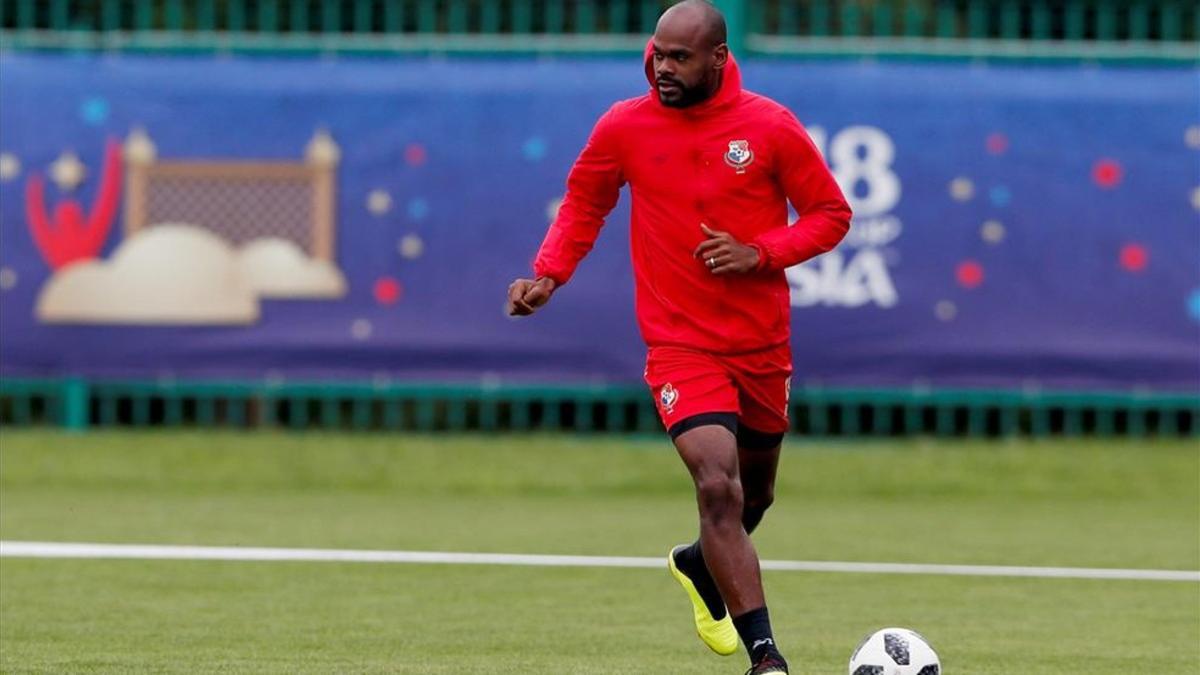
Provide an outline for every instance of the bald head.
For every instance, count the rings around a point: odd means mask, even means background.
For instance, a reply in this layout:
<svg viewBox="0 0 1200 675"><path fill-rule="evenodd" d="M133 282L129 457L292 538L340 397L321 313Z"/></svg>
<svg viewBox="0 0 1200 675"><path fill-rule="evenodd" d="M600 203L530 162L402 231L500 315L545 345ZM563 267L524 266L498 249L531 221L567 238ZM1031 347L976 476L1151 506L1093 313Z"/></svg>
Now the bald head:
<svg viewBox="0 0 1200 675"><path fill-rule="evenodd" d="M722 73L729 56L726 40L726 25L723 15L707 0L683 0L669 9L660 17L652 40L653 58L653 73L660 102L669 107L685 108L700 103L712 97L720 87Z"/></svg>
<svg viewBox="0 0 1200 675"><path fill-rule="evenodd" d="M701 39L703 46L711 48L727 42L727 32L725 20L721 12L708 0L683 0L665 11L658 21L657 29L668 28L675 32L685 32Z"/></svg>

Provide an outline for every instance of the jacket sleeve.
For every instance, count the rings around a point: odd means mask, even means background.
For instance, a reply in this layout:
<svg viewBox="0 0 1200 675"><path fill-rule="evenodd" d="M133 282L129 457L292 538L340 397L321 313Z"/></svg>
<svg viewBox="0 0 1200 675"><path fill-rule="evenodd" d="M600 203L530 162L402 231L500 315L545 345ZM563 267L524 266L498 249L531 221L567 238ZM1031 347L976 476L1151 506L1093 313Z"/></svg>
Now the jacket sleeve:
<svg viewBox="0 0 1200 675"><path fill-rule="evenodd" d="M539 277L549 277L559 285L565 284L573 274L580 261L592 248L606 217L615 206L625 179L620 166L614 108L606 112L597 122L585 146L568 175L566 194L556 217L548 231L533 264L534 273Z"/></svg>
<svg viewBox="0 0 1200 675"><path fill-rule="evenodd" d="M824 160L799 122L790 112L784 111L782 124L779 128L776 165L777 177L787 197L799 215L795 223L771 229L750 242L760 253L759 270L781 270L808 260L834 248L848 232L852 212Z"/></svg>

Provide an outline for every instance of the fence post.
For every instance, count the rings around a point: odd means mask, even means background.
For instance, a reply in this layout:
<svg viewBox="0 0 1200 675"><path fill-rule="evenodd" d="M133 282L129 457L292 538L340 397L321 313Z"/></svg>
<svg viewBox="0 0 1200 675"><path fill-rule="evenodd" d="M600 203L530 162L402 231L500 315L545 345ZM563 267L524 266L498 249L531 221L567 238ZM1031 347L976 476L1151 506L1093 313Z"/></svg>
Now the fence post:
<svg viewBox="0 0 1200 675"><path fill-rule="evenodd" d="M89 392L87 383L81 377L71 377L63 380L61 393L63 403L61 424L67 430L73 432L81 432L86 431L89 421Z"/></svg>
<svg viewBox="0 0 1200 675"><path fill-rule="evenodd" d="M147 225L148 216L147 211L149 174L156 160L156 148L144 129L136 126L126 139L123 149L126 171L125 187L124 234L125 238L130 238Z"/></svg>
<svg viewBox="0 0 1200 675"><path fill-rule="evenodd" d="M340 159L340 148L325 129L318 129L306 147L305 156L306 164L310 170L313 215L312 226L312 254L315 259L329 261L334 259L334 230L336 202L335 185L335 172Z"/></svg>
<svg viewBox="0 0 1200 675"><path fill-rule="evenodd" d="M727 43L735 58L743 57L746 43L747 21L747 0L716 0L715 4L724 14L727 26Z"/></svg>

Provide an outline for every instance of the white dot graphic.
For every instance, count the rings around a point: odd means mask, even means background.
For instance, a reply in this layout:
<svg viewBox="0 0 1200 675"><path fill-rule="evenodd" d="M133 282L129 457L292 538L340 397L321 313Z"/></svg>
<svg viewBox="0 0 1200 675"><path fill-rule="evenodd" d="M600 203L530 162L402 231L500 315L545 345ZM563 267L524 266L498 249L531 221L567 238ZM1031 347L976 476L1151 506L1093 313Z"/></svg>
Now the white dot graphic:
<svg viewBox="0 0 1200 675"><path fill-rule="evenodd" d="M424 251L424 243L420 236L413 233L402 238L399 242L398 249L401 256L407 259L415 259L420 257Z"/></svg>
<svg viewBox="0 0 1200 675"><path fill-rule="evenodd" d="M74 152L68 150L61 153L59 157L49 165L48 172L51 180L63 191L70 191L74 189L84 181L87 175L87 167L82 163Z"/></svg>
<svg viewBox="0 0 1200 675"><path fill-rule="evenodd" d="M556 198L549 201L546 207L546 215L548 221L553 222L557 217L563 202L563 198Z"/></svg>
<svg viewBox="0 0 1200 675"><path fill-rule="evenodd" d="M353 338L360 341L365 340L371 337L373 331L373 327L370 321L366 319L358 319L352 322L350 330Z"/></svg>
<svg viewBox="0 0 1200 675"><path fill-rule="evenodd" d="M951 181L949 188L950 196L957 201L967 201L973 198L975 191L974 183L968 178L964 177L958 177Z"/></svg>
<svg viewBox="0 0 1200 675"><path fill-rule="evenodd" d="M1200 125L1192 125L1185 131L1185 143L1189 148L1196 149L1200 149Z"/></svg>
<svg viewBox="0 0 1200 675"><path fill-rule="evenodd" d="M1199 187L1194 188L1191 194L1191 202L1193 207L1198 211L1200 211L1200 185Z"/></svg>
<svg viewBox="0 0 1200 675"><path fill-rule="evenodd" d="M957 314L957 306L951 301L947 300L943 300L936 303L934 310L935 315L939 320L947 322L953 320Z"/></svg>
<svg viewBox="0 0 1200 675"><path fill-rule="evenodd" d="M6 182L14 179L20 174L21 166L20 160L12 153L5 152L0 154L0 181Z"/></svg>
<svg viewBox="0 0 1200 675"><path fill-rule="evenodd" d="M367 203L367 208L369 212L375 215L381 215L385 214L391 210L393 203L392 197L386 190L380 189L375 189L368 194Z"/></svg>
<svg viewBox="0 0 1200 675"><path fill-rule="evenodd" d="M1003 224L995 220L989 220L982 225L980 230L981 238L987 243L995 245L1001 243L1004 239L1006 235L1006 230Z"/></svg>
<svg viewBox="0 0 1200 675"><path fill-rule="evenodd" d="M8 267L0 268L0 290L9 290L13 288L17 285L18 277L16 271Z"/></svg>

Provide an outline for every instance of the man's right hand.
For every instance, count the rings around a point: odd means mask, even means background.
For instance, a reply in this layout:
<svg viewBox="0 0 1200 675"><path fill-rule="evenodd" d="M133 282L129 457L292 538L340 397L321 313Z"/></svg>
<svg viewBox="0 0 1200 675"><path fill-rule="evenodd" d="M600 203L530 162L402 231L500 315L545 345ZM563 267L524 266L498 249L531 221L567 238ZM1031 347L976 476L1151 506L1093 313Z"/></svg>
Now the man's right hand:
<svg viewBox="0 0 1200 675"><path fill-rule="evenodd" d="M536 280L526 279L518 279L509 285L507 311L510 316L528 316L548 302L557 285L555 281L548 277L540 277Z"/></svg>

